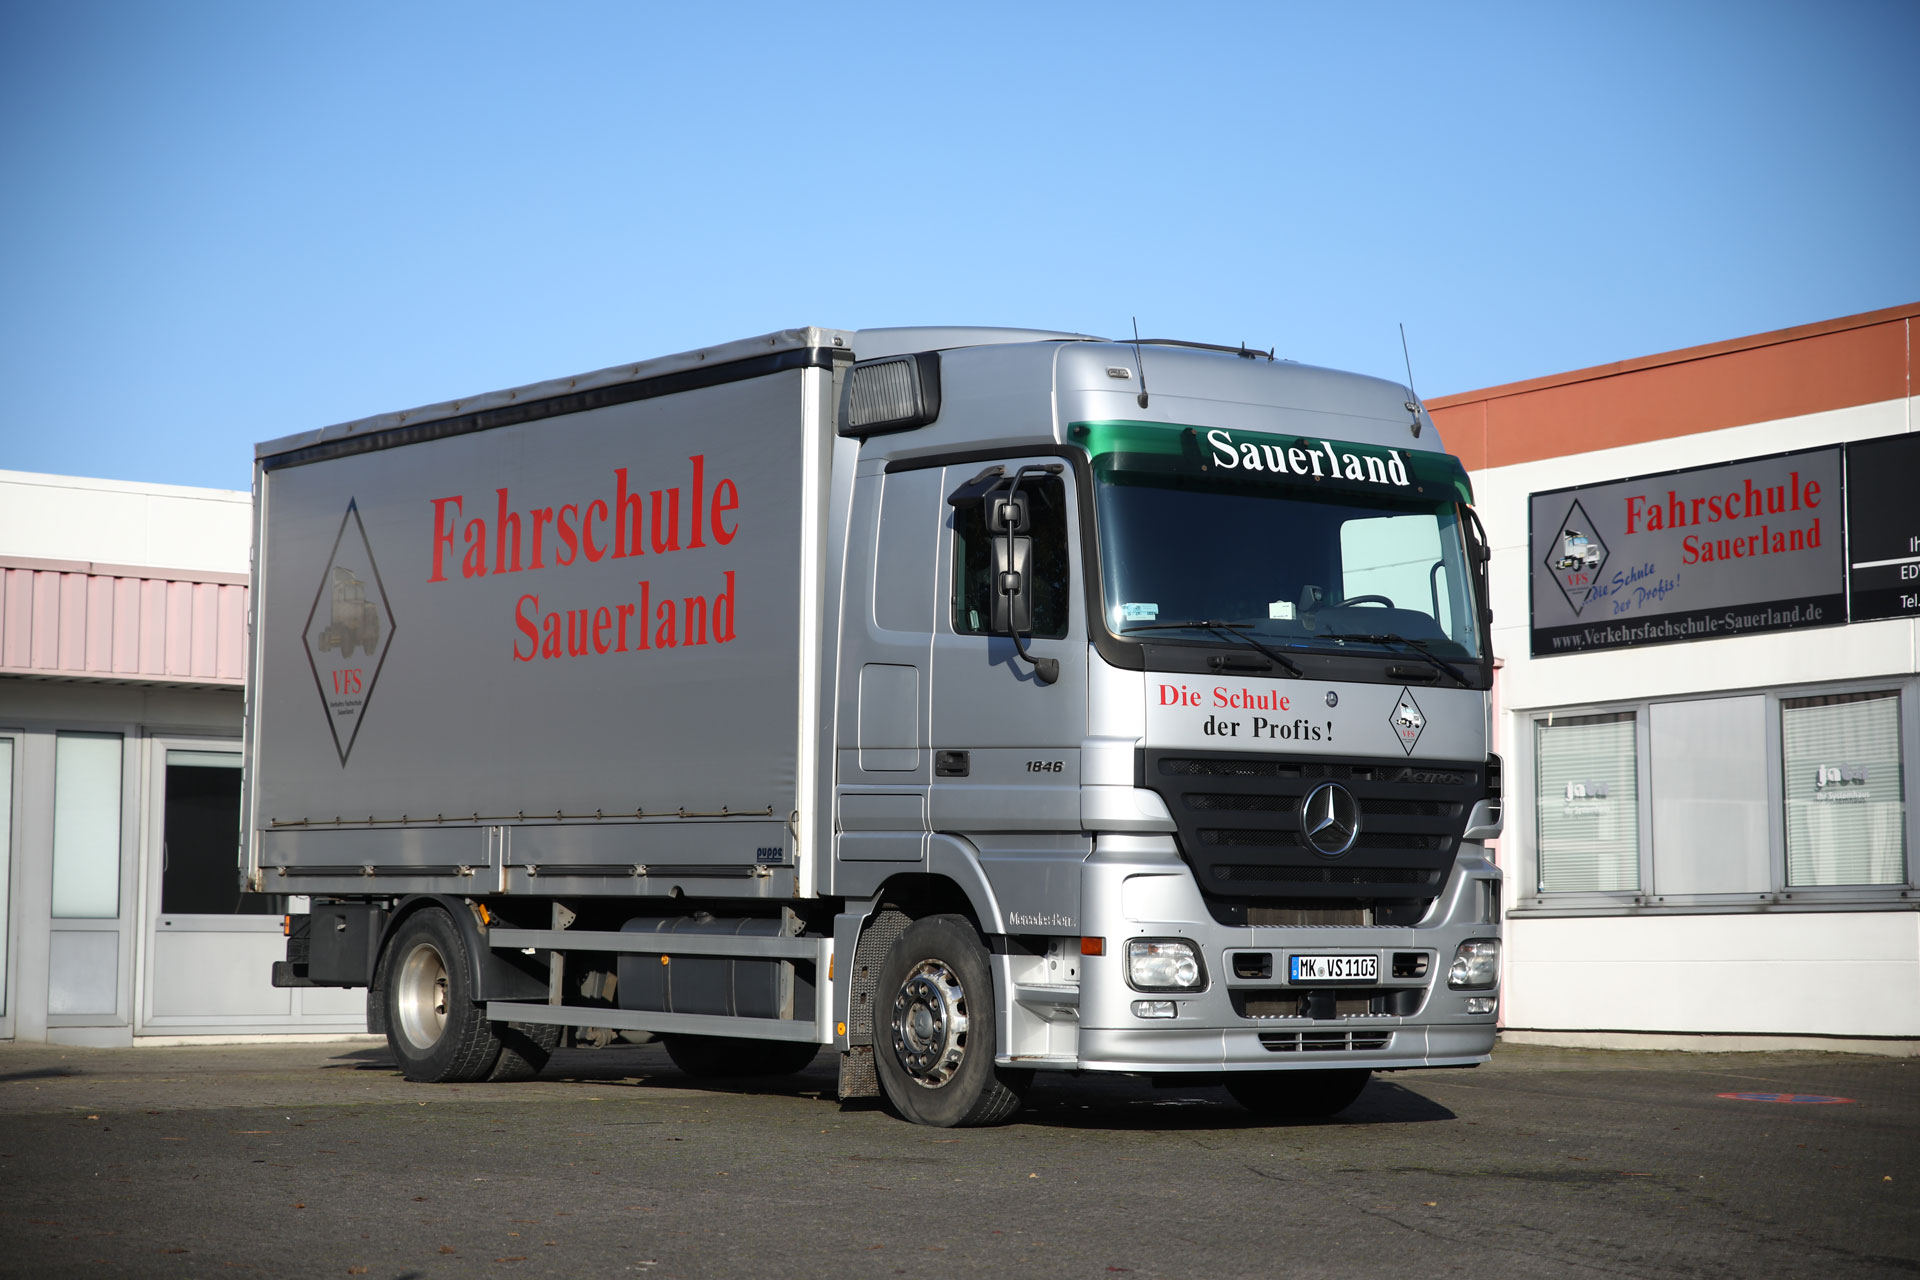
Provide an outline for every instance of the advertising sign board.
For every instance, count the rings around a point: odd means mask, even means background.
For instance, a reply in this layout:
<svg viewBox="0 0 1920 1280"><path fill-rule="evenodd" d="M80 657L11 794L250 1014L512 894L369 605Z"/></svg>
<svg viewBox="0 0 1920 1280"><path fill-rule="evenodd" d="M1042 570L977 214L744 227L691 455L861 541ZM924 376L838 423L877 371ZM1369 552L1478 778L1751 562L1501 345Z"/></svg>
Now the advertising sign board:
<svg viewBox="0 0 1920 1280"><path fill-rule="evenodd" d="M1920 475L1920 436L1911 434L1850 443L1847 447L1847 513L1849 536L1850 619L1856 621L1920 616L1920 508L1912 493L1913 476Z"/></svg>
<svg viewBox="0 0 1920 1280"><path fill-rule="evenodd" d="M1674 641L1719 638L1792 628L1839 624L1847 621L1841 449L1828 447L1533 494L1530 501L1531 653L1550 656Z"/></svg>

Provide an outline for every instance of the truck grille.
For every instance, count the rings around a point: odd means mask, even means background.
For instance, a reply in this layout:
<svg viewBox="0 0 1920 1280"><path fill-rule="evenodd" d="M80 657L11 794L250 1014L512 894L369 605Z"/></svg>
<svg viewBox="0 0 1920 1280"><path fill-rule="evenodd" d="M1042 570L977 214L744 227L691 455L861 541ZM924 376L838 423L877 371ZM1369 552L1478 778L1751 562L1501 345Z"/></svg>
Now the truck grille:
<svg viewBox="0 0 1920 1280"><path fill-rule="evenodd" d="M1270 1052L1377 1050L1386 1048L1392 1039L1390 1030L1360 1030L1280 1032L1262 1032L1257 1036L1263 1048Z"/></svg>
<svg viewBox="0 0 1920 1280"><path fill-rule="evenodd" d="M1159 793L1175 819L1180 847L1208 896L1252 902L1272 898L1421 899L1434 897L1445 882L1472 804L1484 794L1484 763L1364 761L1333 762L1316 758L1145 749L1139 755L1140 784ZM1329 857L1307 845L1299 811L1305 798L1324 782L1338 782L1353 794L1359 817L1359 833L1346 853Z"/></svg>

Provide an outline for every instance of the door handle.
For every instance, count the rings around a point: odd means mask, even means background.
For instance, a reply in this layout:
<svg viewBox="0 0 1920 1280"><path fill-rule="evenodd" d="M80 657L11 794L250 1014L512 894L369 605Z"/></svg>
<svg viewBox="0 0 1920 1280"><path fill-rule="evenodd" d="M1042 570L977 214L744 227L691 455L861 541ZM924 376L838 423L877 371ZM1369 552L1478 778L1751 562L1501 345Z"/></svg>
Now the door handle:
<svg viewBox="0 0 1920 1280"><path fill-rule="evenodd" d="M941 777L967 777L970 773L970 756L968 751L958 751L942 750L935 753L935 775Z"/></svg>

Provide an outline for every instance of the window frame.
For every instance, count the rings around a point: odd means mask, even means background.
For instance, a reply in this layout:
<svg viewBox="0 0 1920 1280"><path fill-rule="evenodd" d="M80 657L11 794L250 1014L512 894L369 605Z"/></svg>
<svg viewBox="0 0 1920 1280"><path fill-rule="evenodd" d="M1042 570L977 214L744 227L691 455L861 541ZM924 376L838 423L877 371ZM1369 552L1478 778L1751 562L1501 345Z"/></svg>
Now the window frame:
<svg viewBox="0 0 1920 1280"><path fill-rule="evenodd" d="M1920 805L1915 805L1915 783L1920 772L1920 676L1902 674L1797 685L1728 688L1686 694L1511 711L1509 722L1513 761L1508 775L1525 785L1511 789L1510 833L1521 836L1513 876L1516 892L1508 914L1527 917L1875 910L1913 910L1919 900ZM1883 885L1797 886L1788 884L1782 706L1789 699L1887 691L1898 695L1906 861L1904 882ZM1657 705L1730 699L1759 695L1765 698L1765 773L1770 888L1764 892L1662 894L1653 891L1660 852L1653 837L1653 809L1658 783L1652 768L1651 708ZM1640 848L1639 889L1632 891L1557 891L1541 889L1535 726L1551 719L1629 712L1634 715Z"/></svg>

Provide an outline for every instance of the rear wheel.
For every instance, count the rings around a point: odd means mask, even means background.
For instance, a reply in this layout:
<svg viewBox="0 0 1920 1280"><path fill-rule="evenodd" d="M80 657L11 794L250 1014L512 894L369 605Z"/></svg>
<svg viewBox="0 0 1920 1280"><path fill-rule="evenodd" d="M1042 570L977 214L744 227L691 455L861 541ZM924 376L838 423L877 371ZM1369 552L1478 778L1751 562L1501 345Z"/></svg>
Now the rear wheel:
<svg viewBox="0 0 1920 1280"><path fill-rule="evenodd" d="M663 1045L674 1064L687 1075L699 1079L767 1077L793 1074L808 1067L821 1047L811 1043L700 1036L673 1035L662 1038Z"/></svg>
<svg viewBox="0 0 1920 1280"><path fill-rule="evenodd" d="M939 1127L981 1126L1003 1122L1019 1110L1031 1073L996 1068L995 999L987 953L971 923L959 915L937 915L912 922L893 945L881 965L876 990L874 1059L881 1086L898 1113L916 1123Z"/></svg>
<svg viewBox="0 0 1920 1280"><path fill-rule="evenodd" d="M563 1028L556 1025L520 1023L494 1023L492 1029L502 1045L500 1056L487 1077L490 1082L531 1080L538 1075L560 1043Z"/></svg>
<svg viewBox="0 0 1920 1280"><path fill-rule="evenodd" d="M1278 1071L1238 1074L1227 1078L1227 1090L1238 1102L1256 1115L1271 1119L1297 1119L1324 1118L1338 1113L1357 1100L1372 1074L1367 1068L1305 1071Z"/></svg>
<svg viewBox="0 0 1920 1280"><path fill-rule="evenodd" d="M470 1082L487 1078L501 1055L501 1044L481 1008L471 999L472 958L458 928L445 911L431 907L406 918L389 942L386 975L388 1042L406 1079L421 1082Z"/></svg>

